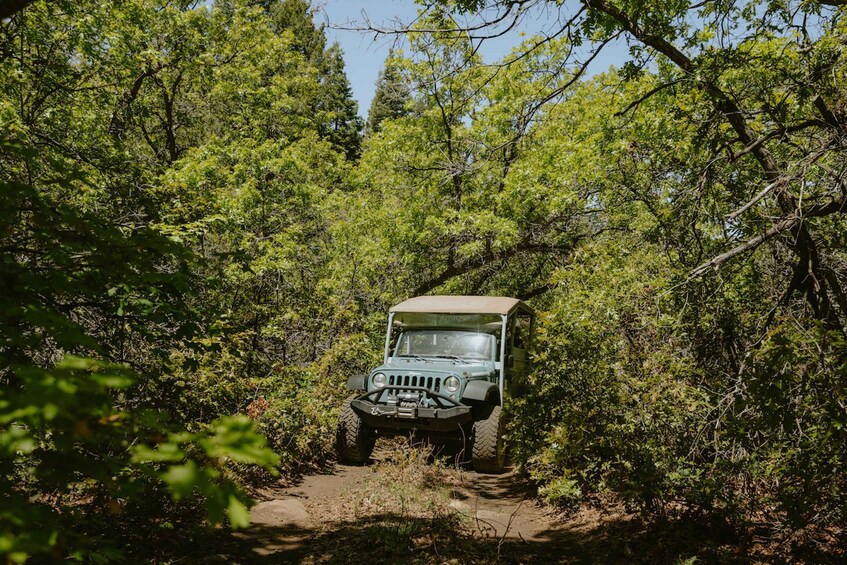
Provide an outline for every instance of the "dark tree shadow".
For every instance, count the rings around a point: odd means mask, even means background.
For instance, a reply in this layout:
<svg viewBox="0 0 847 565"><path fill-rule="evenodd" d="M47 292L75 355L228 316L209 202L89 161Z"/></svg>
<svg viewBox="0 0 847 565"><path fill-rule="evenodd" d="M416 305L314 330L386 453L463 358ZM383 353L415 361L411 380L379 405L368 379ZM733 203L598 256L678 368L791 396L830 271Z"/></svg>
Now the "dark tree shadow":
<svg viewBox="0 0 847 565"><path fill-rule="evenodd" d="M612 520L590 529L553 529L543 532L534 540L487 538L460 522L457 516L434 519L415 518L398 514L383 514L352 522L326 522L320 530L292 526L255 526L241 534L220 537L202 561L206 563L321 563L334 564L359 563L441 563L453 560L458 563L714 563L794 562L837 563L840 557L829 555L809 555L780 558L773 556L751 554L749 549L737 540L729 528L697 520L645 522L631 519Z"/></svg>

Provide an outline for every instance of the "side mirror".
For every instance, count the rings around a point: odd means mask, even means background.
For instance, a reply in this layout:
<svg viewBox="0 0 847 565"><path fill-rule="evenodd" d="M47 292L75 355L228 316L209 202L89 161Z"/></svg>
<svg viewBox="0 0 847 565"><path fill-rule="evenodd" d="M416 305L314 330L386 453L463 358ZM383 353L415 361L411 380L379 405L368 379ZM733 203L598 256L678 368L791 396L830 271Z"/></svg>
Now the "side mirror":
<svg viewBox="0 0 847 565"><path fill-rule="evenodd" d="M514 366L514 356L509 354L506 358L506 367L509 368L513 368Z"/></svg>

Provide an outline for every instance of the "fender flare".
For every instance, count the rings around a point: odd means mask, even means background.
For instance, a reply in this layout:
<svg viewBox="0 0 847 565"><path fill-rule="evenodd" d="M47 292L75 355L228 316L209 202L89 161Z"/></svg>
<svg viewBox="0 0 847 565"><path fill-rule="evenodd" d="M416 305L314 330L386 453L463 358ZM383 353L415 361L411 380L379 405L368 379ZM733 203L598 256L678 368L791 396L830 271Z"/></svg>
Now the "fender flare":
<svg viewBox="0 0 847 565"><path fill-rule="evenodd" d="M346 386L348 390L367 390L367 383L368 375L364 374L355 375L348 378Z"/></svg>
<svg viewBox="0 0 847 565"><path fill-rule="evenodd" d="M500 405L500 397L498 385L489 381L475 380L468 383L462 395L462 400L466 401L496 405Z"/></svg>

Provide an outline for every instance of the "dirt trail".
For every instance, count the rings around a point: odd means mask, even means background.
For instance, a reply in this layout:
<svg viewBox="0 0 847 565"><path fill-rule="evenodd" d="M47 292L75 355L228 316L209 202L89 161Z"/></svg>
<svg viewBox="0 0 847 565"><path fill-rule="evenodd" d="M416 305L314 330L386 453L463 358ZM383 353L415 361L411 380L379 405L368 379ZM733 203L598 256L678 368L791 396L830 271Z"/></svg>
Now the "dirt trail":
<svg viewBox="0 0 847 565"><path fill-rule="evenodd" d="M433 460L425 450L412 449L401 443L379 446L368 466L335 466L330 473L306 476L296 484L257 492L259 501L251 511L253 526L233 535L221 529L178 561L204 563L301 563L308 564L387 563L436 564L543 563L765 563L774 561L771 551L739 541L727 525L690 516L644 522L611 499L596 499L565 518L536 503L513 473L486 475L455 468L447 458Z"/></svg>
<svg viewBox="0 0 847 565"><path fill-rule="evenodd" d="M299 485L277 491L274 499L258 503L250 512L254 525L274 528L286 525L293 526L290 536L277 540L279 547L265 545L257 549L257 553L272 553L281 549L293 548L307 543L310 531L319 529L328 519L333 520L333 507L347 494L353 491L375 473L371 468L338 465L334 475L315 475L307 477ZM462 473L465 488L453 490L447 508L470 519L472 527L482 530L481 534L492 538L521 539L529 541L546 540L549 532L555 525L550 517L545 514L516 488L512 473L494 476L467 471Z"/></svg>
<svg viewBox="0 0 847 565"><path fill-rule="evenodd" d="M582 512L564 523L530 499L512 472L501 475L484 475L402 455L395 461L397 451L375 452L373 464L360 467L338 465L333 473L307 476L296 485L264 492L265 498L251 510L253 527L241 533L210 562L222 561L244 563L393 563L399 561L411 563L550 563L599 562L598 556L611 557L602 547L604 533L597 537L598 528L617 527L627 521L620 513ZM625 560L626 553L617 556Z"/></svg>

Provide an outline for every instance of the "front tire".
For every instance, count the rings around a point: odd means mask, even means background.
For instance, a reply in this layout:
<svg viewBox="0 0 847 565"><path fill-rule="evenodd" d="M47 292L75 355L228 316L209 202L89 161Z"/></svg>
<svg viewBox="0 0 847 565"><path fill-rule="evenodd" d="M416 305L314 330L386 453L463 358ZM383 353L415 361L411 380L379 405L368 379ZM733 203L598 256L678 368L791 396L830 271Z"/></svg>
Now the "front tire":
<svg viewBox="0 0 847 565"><path fill-rule="evenodd" d="M482 473L498 474L504 472L505 462L504 420L501 416L501 406L494 406L487 418L474 422L473 431L472 461L475 470Z"/></svg>
<svg viewBox="0 0 847 565"><path fill-rule="evenodd" d="M356 396L347 399L343 404L340 410L336 433L336 450L338 461L344 463L361 465L367 463L373 450L376 439L372 429L367 425L351 407L351 402Z"/></svg>

